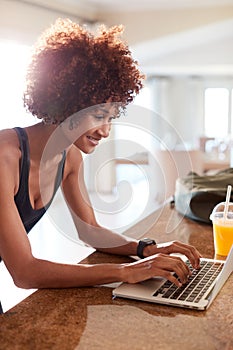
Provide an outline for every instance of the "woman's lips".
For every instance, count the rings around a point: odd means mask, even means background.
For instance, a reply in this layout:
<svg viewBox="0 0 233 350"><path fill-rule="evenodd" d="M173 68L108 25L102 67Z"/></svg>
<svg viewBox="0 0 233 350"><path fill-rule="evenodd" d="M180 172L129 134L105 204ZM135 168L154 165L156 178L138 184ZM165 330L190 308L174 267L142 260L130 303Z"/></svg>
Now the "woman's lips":
<svg viewBox="0 0 233 350"><path fill-rule="evenodd" d="M100 139L93 138L92 136L87 136L88 140L95 146L97 146L100 140Z"/></svg>

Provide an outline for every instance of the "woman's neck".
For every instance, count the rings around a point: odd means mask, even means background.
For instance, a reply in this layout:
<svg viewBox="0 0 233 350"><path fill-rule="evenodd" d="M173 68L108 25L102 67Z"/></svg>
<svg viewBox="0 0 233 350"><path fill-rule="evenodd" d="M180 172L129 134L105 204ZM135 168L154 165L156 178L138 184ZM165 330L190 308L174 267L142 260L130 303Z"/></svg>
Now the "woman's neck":
<svg viewBox="0 0 233 350"><path fill-rule="evenodd" d="M58 153L62 153L60 151L55 148L48 153L48 148L50 139L55 131L57 127L57 125L47 125L42 122L35 124L25 128L26 134L27 132L28 137L30 152L30 158L34 160L35 161L41 161L44 156L45 152L48 155L50 152L50 158L51 158L55 157Z"/></svg>

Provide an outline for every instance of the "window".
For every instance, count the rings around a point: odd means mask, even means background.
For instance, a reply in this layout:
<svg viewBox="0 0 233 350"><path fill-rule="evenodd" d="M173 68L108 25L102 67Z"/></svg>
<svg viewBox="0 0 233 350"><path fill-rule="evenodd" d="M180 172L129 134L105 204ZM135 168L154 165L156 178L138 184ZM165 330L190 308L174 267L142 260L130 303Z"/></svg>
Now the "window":
<svg viewBox="0 0 233 350"><path fill-rule="evenodd" d="M29 50L29 46L17 44L13 42L2 41L4 42L0 42L0 84L1 108L0 129L9 128L16 126L26 126L35 123L35 118L25 111L22 100L24 87L26 67L28 60L30 51Z"/></svg>
<svg viewBox="0 0 233 350"><path fill-rule="evenodd" d="M205 88L204 103L204 120L205 134L207 137L224 138L232 132L233 125L232 118L232 110L233 100L232 93L233 95L232 89L226 88Z"/></svg>
<svg viewBox="0 0 233 350"><path fill-rule="evenodd" d="M137 95L133 103L127 107L126 119L123 115L118 121L118 118L114 124L114 138L117 140L125 140L129 143L126 148L125 144L120 147L120 143L117 141L115 147L116 145L115 153L116 157L123 158L130 156L136 153L144 152L150 149L152 142L150 136L147 131L151 129L151 121L152 117L151 113L152 105L152 96L151 91L148 87L144 87L141 91L139 95ZM142 118L143 118L143 127L144 128L140 127Z"/></svg>
<svg viewBox="0 0 233 350"><path fill-rule="evenodd" d="M231 135L233 135L233 88L231 91L231 106L230 104L231 110L230 112L231 116Z"/></svg>

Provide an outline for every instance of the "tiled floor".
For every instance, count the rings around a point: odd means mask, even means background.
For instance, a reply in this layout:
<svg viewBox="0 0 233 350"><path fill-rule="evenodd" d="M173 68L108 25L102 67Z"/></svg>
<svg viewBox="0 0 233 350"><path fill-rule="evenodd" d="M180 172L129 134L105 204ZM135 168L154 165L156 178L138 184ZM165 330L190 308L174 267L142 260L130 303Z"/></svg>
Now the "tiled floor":
<svg viewBox="0 0 233 350"><path fill-rule="evenodd" d="M58 262L71 263L77 263L93 252L92 248L84 246L82 242L77 239L77 235L68 210L61 199L61 195L59 192L52 206L49 211L30 233L29 237L34 255L38 257ZM98 220L100 224L108 228L121 233L130 226L131 226L152 211L156 209L156 204L151 197L146 182L140 181L132 185L122 182L118 189L118 193L110 195L98 194L92 194L90 197ZM25 290L15 287L11 278L3 263L0 263L0 270L1 281L0 292L0 298L4 311L8 310L17 303L35 291L33 290Z"/></svg>

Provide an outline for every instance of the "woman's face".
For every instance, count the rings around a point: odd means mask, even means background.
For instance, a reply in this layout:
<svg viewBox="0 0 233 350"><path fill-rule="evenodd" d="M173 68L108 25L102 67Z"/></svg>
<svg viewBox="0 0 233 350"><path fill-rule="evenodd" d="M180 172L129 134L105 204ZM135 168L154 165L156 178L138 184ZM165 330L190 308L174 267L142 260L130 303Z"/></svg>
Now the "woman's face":
<svg viewBox="0 0 233 350"><path fill-rule="evenodd" d="M73 144L77 147L83 152L88 154L93 152L96 146L98 145L102 138L108 138L111 128L111 121L115 118L116 114L116 110L115 106L111 106L110 104L107 104L102 106L102 105L95 108L82 118L79 122L77 126L80 132L80 136L77 139Z"/></svg>

